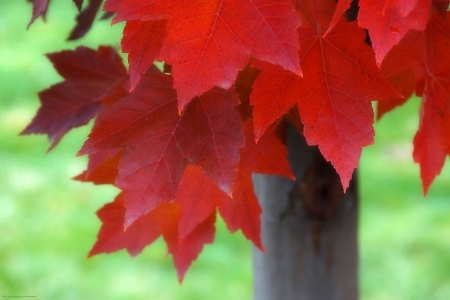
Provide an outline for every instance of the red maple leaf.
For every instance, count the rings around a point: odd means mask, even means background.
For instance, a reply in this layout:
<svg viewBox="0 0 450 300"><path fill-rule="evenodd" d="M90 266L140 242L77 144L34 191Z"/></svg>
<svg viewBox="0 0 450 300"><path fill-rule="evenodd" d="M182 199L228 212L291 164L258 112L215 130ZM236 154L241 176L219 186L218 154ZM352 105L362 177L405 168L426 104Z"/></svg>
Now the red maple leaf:
<svg viewBox="0 0 450 300"><path fill-rule="evenodd" d="M123 153L123 149L113 149L108 151L100 152L96 153L89 156L89 160L87 170L72 179L81 181L90 182L97 184L114 184L117 175L119 162L121 158Z"/></svg>
<svg viewBox="0 0 450 300"><path fill-rule="evenodd" d="M228 229L233 232L240 228L246 237L254 242L255 245L262 249L261 238L260 219L261 209L253 189L252 177L252 173L258 173L283 176L292 179L294 179L287 157L287 151L286 147L274 134L274 127L271 128L262 136L257 144L254 142L252 120L248 119L245 124L246 145L240 150L241 158L238 170L235 175L235 179L233 189L233 198L226 202L222 202L219 207L219 211L226 222Z"/></svg>
<svg viewBox="0 0 450 300"><path fill-rule="evenodd" d="M394 98L377 102L377 119L379 119L386 113L398 106L400 106L403 104L412 96L415 89L416 80L414 74L410 69L401 73L389 76L385 76L392 85L404 98Z"/></svg>
<svg viewBox="0 0 450 300"><path fill-rule="evenodd" d="M45 20L45 18L50 0L29 0L29 2L32 2L33 6L32 12L32 16L28 24L28 28L38 17L42 16Z"/></svg>
<svg viewBox="0 0 450 300"><path fill-rule="evenodd" d="M82 0L73 0L73 1L75 4L79 12L80 10L81 12L82 5L84 1Z"/></svg>
<svg viewBox="0 0 450 300"><path fill-rule="evenodd" d="M326 159L331 162L338 172L345 191L359 160L362 148L373 142L373 112L370 101L398 97L399 95L383 77L374 60L373 50L364 43L365 32L354 23L348 23L341 20L330 33L322 37L333 14L332 9L321 10L321 14L317 15L317 6L324 5L328 8L334 1L313 1L304 3L299 7L302 18L302 24L308 24L299 28L300 42L302 46L299 53L304 74L303 78L277 67L266 64L258 64L262 71L254 84L250 102L254 105L254 130L257 141L268 126L286 113L292 106L297 105L304 127L304 135L309 145L317 145Z"/></svg>
<svg viewBox="0 0 450 300"><path fill-rule="evenodd" d="M444 20L438 13L433 15L425 31L410 31L397 46L392 49L383 63L383 72L390 76L406 74L410 72L414 72L416 94L423 97L420 126L414 140L414 160L420 164L424 193L427 193L429 186L442 169L446 158L450 153L450 62L444 59L450 50L448 39L450 35L450 19L448 14Z"/></svg>
<svg viewBox="0 0 450 300"><path fill-rule="evenodd" d="M76 25L73 29L69 36L68 40L75 40L80 38L84 36L88 32L91 27L100 8L103 0L89 0L89 3L85 10L79 12L78 16L76 18ZM76 5L79 10L81 9L82 1L78 0L74 0Z"/></svg>
<svg viewBox="0 0 450 300"><path fill-rule="evenodd" d="M382 1L376 0L359 0L360 9L358 15L358 24L362 27L368 29L372 44L376 57L377 64L380 65L386 55L392 47L396 44L407 34L410 29L424 30L427 24L431 6L431 0L416 0L412 1L402 0L395 0L397 1L387 0Z"/></svg>
<svg viewBox="0 0 450 300"><path fill-rule="evenodd" d="M132 91L139 82L142 75L153 65L154 61L158 58L166 32L165 28L166 24L166 20L145 21L141 21L130 21L126 23L123 34L122 43L122 49L124 53L129 53L128 57L131 89Z"/></svg>
<svg viewBox="0 0 450 300"><path fill-rule="evenodd" d="M47 134L52 143L51 150L69 130L87 124L97 113L103 100L108 100L115 95L120 97L120 90L124 91L123 86L126 80L127 72L120 57L113 48L100 46L97 51L82 46L75 49L47 55L57 72L66 80L39 93L41 106L37 114L22 134Z"/></svg>
<svg viewBox="0 0 450 300"><path fill-rule="evenodd" d="M130 224L141 215L150 211L161 202L173 200L177 193L187 163L201 166L203 171L226 193L231 194L234 172L237 168L239 157L238 149L244 145L244 139L241 119L234 107L240 102L233 90L227 91L216 88L193 100L180 117L177 111L177 100L176 93L172 86L172 80L170 76L162 74L151 74L143 77L140 83L131 94L110 107L105 107L99 115L91 134L79 154L92 154L97 152L126 147L125 151L119 165L119 172L115 184L124 191L127 210L126 225Z"/></svg>
<svg viewBox="0 0 450 300"><path fill-rule="evenodd" d="M190 234L181 238L178 233L178 225L180 214L180 206L178 202L168 203L163 203L147 214L140 217L130 226L124 232L123 225L125 210L122 193L112 203L108 203L96 213L102 222L102 226L98 234L97 241L91 250L88 256L92 256L101 253L111 253L125 248L133 256L138 254L148 245L154 242L158 237L162 235L168 247L168 252L173 256L174 264L178 272L178 277L181 282L187 270L191 264L198 256L206 243L212 243L214 238L214 233L215 213L209 216L195 227Z"/></svg>
<svg viewBox="0 0 450 300"><path fill-rule="evenodd" d="M298 16L295 12L292 2L288 0L246 0L242 1L232 0L203 2L181 1L174 2L165 0L129 1L108 0L105 5L105 9L118 13L114 21L131 21L136 20L145 21L167 19L166 32L160 54L160 59L172 65L172 70L174 78L174 85L178 93L179 105L180 112L192 98L202 94L216 86L227 89L233 85L239 70L243 69L247 64L251 55L261 60L271 62L293 72L300 73L300 69L297 55L298 47L298 38L295 32L299 24ZM131 53L135 48L137 52L146 47L143 43L147 43L146 39L138 39L136 44L130 45L133 49L127 48ZM156 52L152 45L151 57ZM132 66L132 71L141 68ZM132 86L137 82L133 79ZM126 31L124 38L128 39ZM150 60L143 57L141 60ZM131 60L130 64L136 61Z"/></svg>

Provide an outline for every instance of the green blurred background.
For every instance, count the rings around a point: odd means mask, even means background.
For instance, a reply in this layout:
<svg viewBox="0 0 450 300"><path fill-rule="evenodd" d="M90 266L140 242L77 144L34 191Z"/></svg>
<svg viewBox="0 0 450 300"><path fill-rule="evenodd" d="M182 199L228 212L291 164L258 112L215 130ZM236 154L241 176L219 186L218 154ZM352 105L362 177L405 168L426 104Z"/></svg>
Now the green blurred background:
<svg viewBox="0 0 450 300"><path fill-rule="evenodd" d="M100 223L95 215L96 210L113 199L117 191L110 187L96 187L69 180L84 169L86 157L74 157L87 135L88 128L77 129L64 138L60 145L47 155L48 142L44 136L18 137L18 133L29 123L39 106L37 92L61 80L42 54L75 47L80 44L96 47L100 43L118 47L122 28L120 24L110 28L109 21L99 21L81 42L64 42L72 28L76 11L71 1L52 1L46 24L40 19L26 31L32 8L24 1L8 0L1 2L0 21L0 226L3 232L0 242L0 292L1 296L22 295L36 296L40 299L252 299L251 247L240 233L232 235L227 232L223 223L219 222L215 244L206 247L200 257L189 270L181 287L178 283L171 259L166 256L165 247L161 240L149 247L139 256L131 259L124 251L85 259L95 240ZM422 195L418 166L412 163L412 140L418 124L419 99L411 99L408 104L386 116L376 126L376 145L364 148L360 171L361 182L360 255L361 298L365 300L433 299L450 300L450 164L448 160L442 174L433 184L426 199Z"/></svg>

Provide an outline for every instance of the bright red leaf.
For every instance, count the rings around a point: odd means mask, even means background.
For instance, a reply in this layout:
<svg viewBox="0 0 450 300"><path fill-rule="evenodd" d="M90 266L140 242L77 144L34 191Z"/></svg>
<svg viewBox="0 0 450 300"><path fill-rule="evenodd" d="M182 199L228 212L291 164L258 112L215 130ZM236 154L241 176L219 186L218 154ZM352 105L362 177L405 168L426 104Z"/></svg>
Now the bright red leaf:
<svg viewBox="0 0 450 300"><path fill-rule="evenodd" d="M130 67L129 71L130 75L131 90L133 90L139 82L142 75L153 65L154 61L158 58L166 32L165 28L166 24L166 20L157 20L153 21L128 21L124 29L122 41L122 49L124 53L129 53L128 60Z"/></svg>
<svg viewBox="0 0 450 300"><path fill-rule="evenodd" d="M258 140L267 127L287 112L292 106L297 105L304 127L304 135L309 145L317 145L326 159L331 162L338 172L345 190L358 163L363 147L373 143L374 132L373 127L373 112L370 101L399 97L399 95L382 76L375 63L372 49L365 42L365 32L354 23L347 23L342 19L330 33L323 37L323 31L328 27L323 25L330 21L333 12L328 9L328 15L324 13L317 15L315 5L326 5L324 1L302 6L301 16L307 19L302 23L310 25L299 29L300 42L302 46L299 53L304 74L303 78L275 66L260 64L262 72L255 82L251 102L254 106L254 128L256 140ZM328 1L328 7L334 1ZM340 75L345 69L345 76Z"/></svg>
<svg viewBox="0 0 450 300"><path fill-rule="evenodd" d="M446 158L450 153L450 60L445 59L450 51L449 37L450 33L450 19L449 15L444 19L438 14L434 14L424 32L412 31L395 47L390 51L383 64L383 72L391 76L407 72L414 72L416 94L423 97L420 126L414 140L414 160L420 164L424 193L426 193L434 178L440 173Z"/></svg>
<svg viewBox="0 0 450 300"><path fill-rule="evenodd" d="M227 89L232 86L239 71L247 65L251 55L261 60L273 63L293 72L300 73L300 69L297 55L298 47L298 39L296 32L299 22L298 17L290 0L249 0L239 1L235 0L198 2L184 0L175 2L164 0L130 1L108 0L104 8L117 13L116 21L128 21L139 20L143 21L167 19L166 34L161 51L161 59L171 64L174 78L174 86L178 94L180 112L196 96L201 95L215 86ZM138 51L143 48L143 40L133 46ZM130 67L135 70L140 67Z"/></svg>
<svg viewBox="0 0 450 300"><path fill-rule="evenodd" d="M424 30L427 24L431 6L431 0L417 0L413 1L399 0L394 1L390 0L378 1L380 0L359 0L360 9L358 15L358 24L362 27L368 29L372 44L375 52L377 64L380 65L386 55L392 47L396 44L407 34L410 29Z"/></svg>
<svg viewBox="0 0 450 300"><path fill-rule="evenodd" d="M96 213L102 222L102 226L98 234L97 241L91 250L88 256L92 256L101 253L108 253L117 251L125 248L133 256L138 254L147 246L154 242L158 237L162 235L167 244L169 253L173 256L174 264L178 272L178 276L181 283L187 269L198 256L206 243L212 243L214 239L214 232L215 214L212 214L192 230L191 234L184 237L179 237L178 230L178 223L180 215L180 206L177 202L171 203L163 203L156 208L151 212L138 218L135 222L124 231L123 226L125 211L124 203L122 193L112 203L108 203Z"/></svg>
<svg viewBox="0 0 450 300"><path fill-rule="evenodd" d="M111 90L122 89L127 72L120 57L113 48L100 46L97 51L79 46L76 50L63 51L58 53L49 54L48 57L57 71L66 80L40 93L41 106L37 114L22 134L47 134L52 144L50 149L57 145L61 138L71 129L87 124L98 112L102 100L111 95Z"/></svg>

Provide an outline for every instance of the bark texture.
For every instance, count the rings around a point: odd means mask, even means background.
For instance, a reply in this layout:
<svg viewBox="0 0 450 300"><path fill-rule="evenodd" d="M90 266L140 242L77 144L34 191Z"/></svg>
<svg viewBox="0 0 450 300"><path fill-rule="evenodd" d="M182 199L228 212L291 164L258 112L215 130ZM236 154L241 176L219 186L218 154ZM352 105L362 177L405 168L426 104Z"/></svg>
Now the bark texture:
<svg viewBox="0 0 450 300"><path fill-rule="evenodd" d="M262 222L262 236L265 253L253 248L254 281L254 300L260 300L351 300L358 299L358 259L357 238L358 216L358 198L355 175L346 194L343 194L339 179L332 166L325 161L315 147L309 147L302 136L293 128L289 127L287 137L291 165L298 181L294 182L284 178L275 176L254 175L255 190L263 209Z"/></svg>

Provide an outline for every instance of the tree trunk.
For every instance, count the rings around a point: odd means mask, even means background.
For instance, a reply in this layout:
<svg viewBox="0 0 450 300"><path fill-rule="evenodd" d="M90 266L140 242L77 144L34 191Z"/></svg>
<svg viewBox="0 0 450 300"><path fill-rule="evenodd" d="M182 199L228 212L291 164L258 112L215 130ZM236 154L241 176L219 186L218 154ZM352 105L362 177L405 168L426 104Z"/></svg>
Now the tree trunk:
<svg viewBox="0 0 450 300"><path fill-rule="evenodd" d="M358 207L356 181L355 175L345 196L343 195L339 179L332 166L323 159L317 148L307 146L303 137L298 134L294 128L289 127L287 139L290 164L297 179L297 183L277 176L254 175L255 190L263 210L262 219L262 238L266 253L253 248L254 282L254 300L261 300L333 300L338 299L349 300L358 299L358 262L357 239Z"/></svg>

